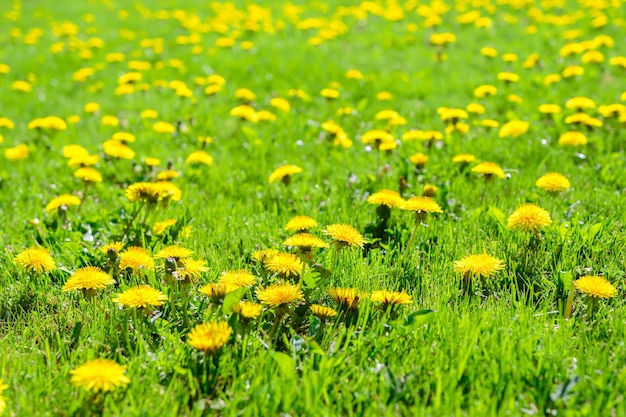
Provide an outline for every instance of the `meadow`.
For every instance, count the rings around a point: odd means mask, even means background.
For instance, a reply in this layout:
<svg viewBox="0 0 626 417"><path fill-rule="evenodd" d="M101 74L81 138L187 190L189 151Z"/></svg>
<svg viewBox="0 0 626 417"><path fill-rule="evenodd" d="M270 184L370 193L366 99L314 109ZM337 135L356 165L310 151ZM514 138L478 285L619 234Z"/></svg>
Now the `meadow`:
<svg viewBox="0 0 626 417"><path fill-rule="evenodd" d="M0 416L413 416L626 416L625 206L626 48L626 5L620 0L436 0L153 1L93 0L65 2L7 0L0 4L0 211L4 219L0 238Z"/></svg>

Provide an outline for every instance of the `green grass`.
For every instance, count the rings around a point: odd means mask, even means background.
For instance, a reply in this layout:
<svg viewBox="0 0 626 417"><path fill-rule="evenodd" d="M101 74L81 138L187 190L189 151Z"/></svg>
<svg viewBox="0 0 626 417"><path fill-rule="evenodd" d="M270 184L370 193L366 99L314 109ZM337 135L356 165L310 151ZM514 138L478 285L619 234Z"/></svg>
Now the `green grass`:
<svg viewBox="0 0 626 417"><path fill-rule="evenodd" d="M606 8L609 24L597 29L590 23L593 11L569 0L557 7L536 3L548 15L582 17L562 26L529 18L530 5L519 8L498 1L492 14L477 8L494 22L490 29L457 23L464 1L451 2L438 28L427 28L412 2L404 2L405 19L395 22L373 14L358 19L359 2L299 1L303 12L293 20L285 14L285 2L258 2L271 13L271 19L259 20L275 33L245 31L243 19L226 19L211 2L178 1L145 2L153 17L145 17L129 2L24 2L16 20L0 17L0 62L10 66L9 74L0 74L0 116L14 121L15 129L0 128L2 151L25 142L31 153L24 161L0 160L0 210L5 222L0 235L0 363L8 416L117 415L121 416L282 415L471 415L625 415L622 391L626 389L623 297L625 264L623 122L589 111L603 121L603 127L583 130L590 143L577 149L557 145L559 134L575 128L565 123L567 99L587 95L599 105L620 102L625 68L609 65L609 58L626 54L623 42L624 9ZM330 242L321 232L332 223L350 223L370 241L364 249L333 247L315 252L314 258L330 275L307 273L301 280L307 303L291 309L290 321L271 337L275 314L270 307L246 328L226 308L240 297L254 301L256 287L226 298L224 309L214 305L196 288L217 279L222 270L244 269L274 281L250 256L257 249L282 248L287 220L296 215L310 215L321 225L311 232ZM163 262L143 275L121 274L118 287L101 290L93 300L60 289L74 270L87 265L105 266L105 257L97 248L117 239L155 252L174 242L194 251L194 257L206 261L208 271L188 288L189 298L166 303L152 320L121 309L110 300L129 286L147 283L168 294L175 289L164 281ZM418 141L402 142L393 152L380 154L381 174L376 173L377 150L368 151L358 138L368 130L387 128L374 115L391 108L407 119L407 125L392 128L396 140L410 129L445 131L437 107L464 107L473 101L486 106L485 115L470 115L468 134L453 133L431 148ZM367 196L382 189L397 190L401 175L409 184L404 196L420 195L425 184L435 184L442 214L429 216L408 248L414 215L393 208L384 241L375 240L376 208L366 202ZM333 319L323 327L306 305L316 303L338 308L326 291L329 287L354 287L364 291L406 291L414 301L389 315L364 298L356 320ZM123 195L129 184L155 178L142 160L148 156L162 159L157 172L169 165L183 175L173 181L182 191L182 199L142 216L124 233L136 207ZM84 198L84 187L62 156L62 146L78 143L101 158L96 167L105 181L90 188L79 209L71 206L65 219L43 210L52 198L69 192ZM129 386L97 397L70 383L70 371L94 358L108 358L128 367ZM543 78L581 60L581 55L560 57L565 30L581 30L577 42L608 34L616 45L598 48L606 57L602 64L584 64L585 75L544 87ZM193 325L217 319L229 320L235 332L215 362L185 343ZM484 251L504 261L505 268L464 296L453 262ZM619 290L615 298L601 301L593 315L577 292L571 319L564 316L572 281L584 275L603 275ZM554 222L537 237L507 229L507 217L523 202L534 202L549 211ZM44 275L28 274L12 260L21 250L38 244L50 250L58 269ZM273 110L275 122L243 123L229 115L240 87L256 92L255 110ZM484 180L450 161L461 152L501 165L510 176L489 182L482 202ZM150 90L116 97L117 78L127 72L129 60L150 61L154 68L141 73ZM308 44L318 30L299 30L296 22L313 17L343 22L347 31L316 46ZM106 158L101 144L120 130L135 134L133 161ZM27 129L30 120L52 115L64 118L79 114L81 121L56 134ZM529 133L500 139L497 129L482 128L476 121L488 118L504 123L516 119L531 122ZM105 42L89 59L79 58L79 49L52 54L51 45L97 37ZM553 196L534 186L538 177L553 170L564 174L573 187ZM320 124L332 118L354 142L350 149L335 147L326 139ZM213 166L190 166L184 158L201 147L198 136L213 137L206 150L214 159ZM269 175L284 162L304 168L288 185L267 182ZM437 63L431 33L454 32L458 41L446 47L447 60ZM193 78L219 74L228 81L216 96L206 96ZM194 100L177 97L172 89L155 87L157 80L181 80L194 92ZM153 132L151 124L159 120L185 125L174 135ZM173 217L179 222L162 237L151 234L152 223ZM75 22L79 32L69 38L56 36L51 29L60 22ZM560 104L565 111L549 121L536 109L543 103ZM472 90L483 84L494 84L500 92L493 98L476 99ZM192 45L177 45L176 37L198 34L202 53L192 54ZM430 156L423 170L416 173L407 158L420 151ZM140 47L141 39L163 38L163 54ZM272 97L286 97L292 105L289 114L269 107ZM502 70L520 74L520 82L506 86L496 78ZM80 68L101 68L83 84L71 78ZM337 81L339 99L326 101L318 92ZM102 115L116 115L126 126L114 128L100 124ZM31 78L32 92L12 91L11 82ZM241 34L232 48L215 47L216 39ZM525 70L521 63L534 52L540 55L540 65ZM38 27L42 33L35 44L26 44L22 37ZM113 51L126 54L125 62L106 63L105 56ZM494 46L500 54L491 60L479 54L483 46ZM295 87L311 95L309 102L287 95ZM100 103L100 114L88 115L82 109L89 102ZM149 108L159 112L158 120L142 120L140 113ZM251 2L235 1L233 7L248 16ZM186 10L159 20L156 10ZM505 63L500 56L508 52L518 54L518 62ZM362 71L364 80L346 79L349 69ZM166 65L170 59L182 60L184 72ZM337 116L341 107L354 107L355 115ZM392 101L376 100L380 91L391 92ZM508 102L507 94L522 96L522 104ZM133 40L120 36L120 29L134 31ZM217 33L215 22L229 25L225 33ZM252 50L241 49L241 41L255 42ZM16 3L6 3L0 11L7 14ZM527 34L528 25L537 26L537 34ZM124 21L118 17L123 8L130 14ZM374 2L390 10L393 2Z"/></svg>

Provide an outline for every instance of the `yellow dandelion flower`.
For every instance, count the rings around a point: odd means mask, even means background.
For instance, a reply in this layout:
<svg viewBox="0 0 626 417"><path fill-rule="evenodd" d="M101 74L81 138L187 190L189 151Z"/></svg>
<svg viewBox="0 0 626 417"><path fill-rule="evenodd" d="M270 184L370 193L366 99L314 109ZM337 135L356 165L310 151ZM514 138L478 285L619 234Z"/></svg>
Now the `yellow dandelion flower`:
<svg viewBox="0 0 626 417"><path fill-rule="evenodd" d="M543 228L550 225L552 222L550 215L547 211L537 205L530 203L526 203L517 208L508 218L508 228L521 230L526 232L537 233Z"/></svg>
<svg viewBox="0 0 626 417"><path fill-rule="evenodd" d="M559 137L558 144L562 146L578 146L587 145L588 141L587 137L583 133L575 131L570 131L565 133L564 133Z"/></svg>
<svg viewBox="0 0 626 417"><path fill-rule="evenodd" d="M405 201L398 192L391 190L384 189L377 192L371 195L367 199L367 203L375 205L383 205L389 207L398 207Z"/></svg>
<svg viewBox="0 0 626 417"><path fill-rule="evenodd" d="M303 169L295 165L291 165L287 164L289 165L284 165L278 168L270 175L269 179L269 183L272 183L281 180L286 184L289 184L290 178L293 174L302 173Z"/></svg>
<svg viewBox="0 0 626 417"><path fill-rule="evenodd" d="M459 154L455 156L454 156L452 160L453 163L457 163L466 164L473 162L476 160L476 156L469 154Z"/></svg>
<svg viewBox="0 0 626 417"><path fill-rule="evenodd" d="M198 164L213 165L213 158L205 151L200 150L190 153L184 162L191 164Z"/></svg>
<svg viewBox="0 0 626 417"><path fill-rule="evenodd" d="M166 170L157 174L157 180L162 181L168 181L179 177L180 175L179 171L173 170Z"/></svg>
<svg viewBox="0 0 626 417"><path fill-rule="evenodd" d="M346 224L333 224L326 227L323 233L330 236L335 241L339 244L343 246L357 246L362 248L366 241L362 234L355 229L351 226Z"/></svg>
<svg viewBox="0 0 626 417"><path fill-rule="evenodd" d="M66 209L70 206L76 205L76 206L81 204L81 200L77 197L73 195L68 194L64 194L54 198L45 206L45 211L48 213L56 213L60 209Z"/></svg>
<svg viewBox="0 0 626 417"><path fill-rule="evenodd" d="M257 262L264 263L266 262L274 256L280 253L280 251L276 249L265 249L257 251L256 251L252 254L252 258L256 260Z"/></svg>
<svg viewBox="0 0 626 417"><path fill-rule="evenodd" d="M271 99L270 104L273 107L285 112L289 112L290 110L290 105L289 101L283 98L277 97Z"/></svg>
<svg viewBox="0 0 626 417"><path fill-rule="evenodd" d="M189 258L193 255L192 251L183 247L176 245L171 245L173 246L168 246L160 250L154 257L157 259L166 259L171 258L176 260L181 259Z"/></svg>
<svg viewBox="0 0 626 417"><path fill-rule="evenodd" d="M336 310L330 307L323 306L318 304L313 304L310 306L311 310L316 317L322 321L325 321L330 318L334 317L338 314Z"/></svg>
<svg viewBox="0 0 626 417"><path fill-rule="evenodd" d="M248 320L257 319L260 315L262 311L263 305L252 302L247 301L243 301L233 305L232 310L235 314L237 314L242 318Z"/></svg>
<svg viewBox="0 0 626 417"><path fill-rule="evenodd" d="M129 268L137 272L141 270L146 270L154 268L154 261L152 257L149 252L145 249L141 247L128 247L127 249L120 253L120 261L119 263L120 269L125 269Z"/></svg>
<svg viewBox="0 0 626 417"><path fill-rule="evenodd" d="M422 167L425 165L429 158L425 154L421 153L417 153L409 157L410 162L417 167Z"/></svg>
<svg viewBox="0 0 626 417"><path fill-rule="evenodd" d="M245 270L236 270L232 271L226 271L221 274L218 280L218 283L229 285L236 287L236 288L247 287L254 285L256 283L257 279L253 274Z"/></svg>
<svg viewBox="0 0 626 417"><path fill-rule="evenodd" d="M538 109L540 113L547 114L557 114L562 112L562 110L560 106L556 104L551 104L547 103L549 104L541 104Z"/></svg>
<svg viewBox="0 0 626 417"><path fill-rule="evenodd" d="M49 272L56 269L56 266L54 260L47 249L40 247L31 247L26 249L25 249L16 255L13 259L15 263L28 272L36 273L40 274L45 272Z"/></svg>
<svg viewBox="0 0 626 417"><path fill-rule="evenodd" d="M550 192L557 192L564 191L570 188L571 185L569 181L566 177L559 173L554 172L550 172L540 177L536 182L536 186Z"/></svg>
<svg viewBox="0 0 626 417"><path fill-rule="evenodd" d="M290 284L276 284L265 288L261 288L256 291L256 295L261 303L274 307L297 302L304 299L304 295L298 286Z"/></svg>
<svg viewBox="0 0 626 417"><path fill-rule="evenodd" d="M152 231L155 235L160 235L164 234L167 229L177 223L177 219L168 219L160 222L156 222L153 226Z"/></svg>
<svg viewBox="0 0 626 417"><path fill-rule="evenodd" d="M62 291L65 292L75 290L82 290L93 291L99 289L103 289L110 285L114 284L114 280L110 275L103 271L99 267L91 266L80 268L73 273L63 286Z"/></svg>
<svg viewBox="0 0 626 417"><path fill-rule="evenodd" d="M112 139L113 140L121 142L134 142L136 141L136 137L132 134L128 132L117 132L113 134Z"/></svg>
<svg viewBox="0 0 626 417"><path fill-rule="evenodd" d="M566 103L566 108L570 109L574 109L580 112L587 109L592 109L596 107L595 101L587 97L583 97L579 96L580 97L576 97L569 99Z"/></svg>
<svg viewBox="0 0 626 417"><path fill-rule="evenodd" d="M303 231L318 226L318 223L312 218L308 216L296 216L289 220L284 229L290 231Z"/></svg>
<svg viewBox="0 0 626 417"><path fill-rule="evenodd" d="M298 256L288 253L278 253L267 260L264 264L264 266L268 271L279 274L286 277L293 276L298 276L302 273L304 265Z"/></svg>
<svg viewBox="0 0 626 417"><path fill-rule="evenodd" d="M334 301L338 303L340 308L343 310L357 310L362 299L365 298L365 294L354 288L331 288L326 291Z"/></svg>
<svg viewBox="0 0 626 417"><path fill-rule="evenodd" d="M498 91L496 87L492 85L481 85L475 89L473 93L475 97L480 98L496 95Z"/></svg>
<svg viewBox="0 0 626 417"><path fill-rule="evenodd" d="M98 183L103 181L102 176L96 169L89 167L78 168L74 173L74 177L78 178L82 180L87 183Z"/></svg>
<svg viewBox="0 0 626 417"><path fill-rule="evenodd" d="M473 172L483 174L484 177L488 179L492 178L494 176L505 179L506 175L500 166L494 163L490 162L484 162L477 165L470 170Z"/></svg>
<svg viewBox="0 0 626 417"><path fill-rule="evenodd" d="M62 148L62 154L64 158L66 158L70 159L76 157L89 155L89 154L88 150L81 146L76 144L71 144L73 145L67 145Z"/></svg>
<svg viewBox="0 0 626 417"><path fill-rule="evenodd" d="M404 202L399 208L403 210L416 212L414 213L418 214L441 213L444 211L441 208L432 198L424 196L414 196Z"/></svg>
<svg viewBox="0 0 626 417"><path fill-rule="evenodd" d="M130 379L125 375L126 367L118 364L114 361L106 359L97 359L88 362L71 371L71 382L76 386L95 393L100 392L106 392L111 391L118 387L122 388L130 383Z"/></svg>
<svg viewBox="0 0 626 417"><path fill-rule="evenodd" d="M142 285L130 288L116 296L112 301L123 307L129 308L149 310L153 307L157 307L163 305L168 298L164 293L157 289L146 285Z"/></svg>
<svg viewBox="0 0 626 417"><path fill-rule="evenodd" d="M188 344L195 348L204 352L214 353L222 349L224 345L228 342L233 331L227 322L221 321L214 321L208 323L200 324L194 327L188 334Z"/></svg>
<svg viewBox="0 0 626 417"><path fill-rule="evenodd" d="M208 271L208 267L206 267L206 261L189 258L182 258L180 264L181 267L177 270L178 279L188 281L192 281L200 277L202 273Z"/></svg>
<svg viewBox="0 0 626 417"><path fill-rule="evenodd" d="M511 72L499 72L497 76L498 79L507 83L511 83L518 82L520 78L519 75Z"/></svg>
<svg viewBox="0 0 626 417"><path fill-rule="evenodd" d="M202 286L197 290L201 293L204 294L213 300L218 300L224 298L228 294L234 291L239 288L235 285L228 283L221 283L210 283Z"/></svg>
<svg viewBox="0 0 626 417"><path fill-rule="evenodd" d="M469 255L458 261L454 261L454 270L461 273L464 279L468 279L472 276L487 277L493 276L497 272L504 268L504 262L498 259L485 253L486 254L473 255Z"/></svg>
<svg viewBox="0 0 626 417"><path fill-rule="evenodd" d="M615 286L612 285L609 281L602 277L598 276L584 276L572 282L575 288L592 298L612 298L616 296L618 292Z"/></svg>
<svg viewBox="0 0 626 417"><path fill-rule="evenodd" d="M92 166L98 163L99 159L99 155L84 155L80 156L75 156L70 158L67 165L70 167L83 167Z"/></svg>
<svg viewBox="0 0 626 417"><path fill-rule="evenodd" d="M16 161L28 158L30 152L28 146L24 144L21 144L14 147L5 149L4 152L5 158L11 161Z"/></svg>
<svg viewBox="0 0 626 417"><path fill-rule="evenodd" d="M383 290L380 290L371 292L370 299L373 301L382 303L384 309L385 309L391 306L409 304L413 303L412 297L408 294L404 292L398 292Z"/></svg>
<svg viewBox="0 0 626 417"><path fill-rule="evenodd" d="M531 123L523 121L517 120L512 120L503 125L500 129L499 134L499 138L508 137L517 137L525 133L529 130L530 124Z"/></svg>
<svg viewBox="0 0 626 417"><path fill-rule="evenodd" d="M2 415L6 408L6 403L2 395L3 391L5 391L8 387L8 385L4 384L1 378L0 381L0 415Z"/></svg>
<svg viewBox="0 0 626 417"><path fill-rule="evenodd" d="M306 250L310 250L312 248L324 248L329 247L329 244L317 237L308 233L298 233L286 239L282 244L286 246L298 247Z"/></svg>
<svg viewBox="0 0 626 417"><path fill-rule="evenodd" d="M111 251L118 253L122 250L124 246L124 242L112 242L105 245L100 248L100 251L106 255L107 254Z"/></svg>

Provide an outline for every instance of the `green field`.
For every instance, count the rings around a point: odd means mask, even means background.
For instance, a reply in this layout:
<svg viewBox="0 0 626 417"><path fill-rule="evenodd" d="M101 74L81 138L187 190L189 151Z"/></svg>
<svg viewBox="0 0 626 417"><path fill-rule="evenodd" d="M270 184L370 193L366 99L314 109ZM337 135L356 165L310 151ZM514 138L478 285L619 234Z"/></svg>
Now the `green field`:
<svg viewBox="0 0 626 417"><path fill-rule="evenodd" d="M623 300L626 265L625 231L626 7L622 0L419 0L230 2L89 0L61 2L5 0L0 7L0 211L5 220L0 239L0 415L5 416L488 416L626 416L626 313Z"/></svg>

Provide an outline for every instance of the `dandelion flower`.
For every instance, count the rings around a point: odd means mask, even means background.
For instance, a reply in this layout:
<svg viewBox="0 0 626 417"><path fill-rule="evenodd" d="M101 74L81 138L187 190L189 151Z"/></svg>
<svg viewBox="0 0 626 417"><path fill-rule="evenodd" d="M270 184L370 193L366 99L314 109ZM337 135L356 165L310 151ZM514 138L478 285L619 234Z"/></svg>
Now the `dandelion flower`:
<svg viewBox="0 0 626 417"><path fill-rule="evenodd" d="M111 251L118 253L119 252L123 249L125 243L121 242L111 242L101 247L100 250L102 252L106 255L107 254Z"/></svg>
<svg viewBox="0 0 626 417"><path fill-rule="evenodd" d="M154 268L154 262L152 257L149 252L145 249L140 247L128 247L125 251L120 253L120 261L119 266L121 270L129 268L132 269L136 272L140 270L145 270Z"/></svg>
<svg viewBox="0 0 626 417"><path fill-rule="evenodd" d="M318 223L312 218L308 216L296 216L289 220L285 227L285 230L292 231L303 231L318 226Z"/></svg>
<svg viewBox="0 0 626 417"><path fill-rule="evenodd" d="M277 284L267 287L258 289L256 292L257 297L261 303L274 307L282 306L287 304L294 303L303 299L304 299L304 295L298 286L290 284Z"/></svg>
<svg viewBox="0 0 626 417"><path fill-rule="evenodd" d="M318 304L314 304L312 305L311 306L311 310L316 317L322 321L324 321L330 318L334 317L338 314L336 310L330 307L323 306Z"/></svg>
<svg viewBox="0 0 626 417"><path fill-rule="evenodd" d="M207 266L206 268L206 261L197 259L188 258L180 259L180 266L177 271L177 279L187 281L187 282L195 280L199 278L203 272L209 271Z"/></svg>
<svg viewBox="0 0 626 417"><path fill-rule="evenodd" d="M168 219L160 222L156 222L153 226L152 230L155 235L160 235L164 234L167 229L177 223L177 219Z"/></svg>
<svg viewBox="0 0 626 417"><path fill-rule="evenodd" d="M81 200L77 197L73 195L67 194L62 195L54 198L45 206L45 211L48 213L56 213L60 209L66 209L70 206L75 205L81 205Z"/></svg>
<svg viewBox="0 0 626 417"><path fill-rule="evenodd" d="M95 393L100 392L106 392L111 391L118 387L124 387L130 383L130 379L125 375L126 366L120 365L114 361L106 359L97 359L88 362L71 371L71 382L76 386Z"/></svg>
<svg viewBox="0 0 626 417"><path fill-rule="evenodd" d="M411 296L403 291L402 292L398 292L383 290L373 291L370 296L371 301L382 303L383 310L393 306L399 305L410 304L414 302Z"/></svg>
<svg viewBox="0 0 626 417"><path fill-rule="evenodd" d="M473 255L469 255L462 259L454 262L454 270L461 273L464 279L468 279L472 276L487 277L493 276L497 272L504 268L504 262L498 259L485 253L486 254Z"/></svg>
<svg viewBox="0 0 626 417"><path fill-rule="evenodd" d="M343 310L357 310L361 301L365 295L358 290L354 288L331 288L326 291L334 301L338 303L340 308Z"/></svg>
<svg viewBox="0 0 626 417"><path fill-rule="evenodd" d="M475 161L476 159L477 158L473 155L469 154L459 154L455 156L454 156L452 160L453 163L468 164Z"/></svg>
<svg viewBox="0 0 626 417"><path fill-rule="evenodd" d="M333 240L337 242L343 246L358 246L362 248L366 241L362 234L352 227L352 226L344 224L334 224L327 226L323 233L330 236Z"/></svg>
<svg viewBox="0 0 626 417"><path fill-rule="evenodd" d="M215 301L222 299L228 294L239 288L233 284L227 283L217 283L210 283L202 286L197 290L203 294Z"/></svg>
<svg viewBox="0 0 626 417"><path fill-rule="evenodd" d="M566 177L559 173L554 172L550 172L540 177L536 182L536 186L553 193L564 191L570 188L571 185L569 181Z"/></svg>
<svg viewBox="0 0 626 417"><path fill-rule="evenodd" d="M500 138L511 136L512 137L517 137L525 133L529 130L530 124L531 123L523 121L517 120L512 120L503 125L500 129L499 134Z"/></svg>
<svg viewBox="0 0 626 417"><path fill-rule="evenodd" d="M417 153L409 157L410 162L414 165L419 168L423 167L425 165L429 158L425 154L421 153Z"/></svg>
<svg viewBox="0 0 626 417"><path fill-rule="evenodd" d="M167 299L167 296L162 292L152 287L146 285L135 286L119 294L112 301L123 307L148 310L154 307L162 306Z"/></svg>
<svg viewBox="0 0 626 417"><path fill-rule="evenodd" d="M602 277L598 276L584 276L573 282L573 285L580 291L592 298L612 298L616 296L618 291L609 281Z"/></svg>
<svg viewBox="0 0 626 417"><path fill-rule="evenodd" d="M409 199L404 201L400 207L400 209L408 211L412 211L418 214L424 215L430 213L442 213L443 211L441 208L432 198L423 196L414 196Z"/></svg>
<svg viewBox="0 0 626 417"><path fill-rule="evenodd" d="M84 290L89 295L93 295L97 289L103 289L115 283L114 279L110 275L103 271L99 267L90 266L77 269L66 282L61 290L64 292L75 290Z"/></svg>
<svg viewBox="0 0 626 417"><path fill-rule="evenodd" d="M473 172L482 174L486 179L490 179L494 176L505 179L506 175L500 166L494 163L490 162L484 162L477 165L470 170Z"/></svg>
<svg viewBox="0 0 626 417"><path fill-rule="evenodd" d="M194 253L190 250L186 248L177 245L171 245L173 246L168 246L160 250L154 257L157 259L166 259L171 258L177 260L186 258L190 258Z"/></svg>
<svg viewBox="0 0 626 417"><path fill-rule="evenodd" d="M191 164L198 164L213 165L213 158L205 151L200 150L190 153L184 162Z"/></svg>
<svg viewBox="0 0 626 417"><path fill-rule="evenodd" d="M233 271L226 271L221 274L218 280L218 283L230 285L237 288L253 286L256 283L257 279L253 274L245 270L237 270Z"/></svg>
<svg viewBox="0 0 626 417"><path fill-rule="evenodd" d="M269 183L272 183L281 180L287 185L290 183L290 179L293 174L302 173L303 169L295 165L291 165L287 164L289 165L284 165L278 168L270 175L269 179Z"/></svg>
<svg viewBox="0 0 626 417"><path fill-rule="evenodd" d="M293 276L299 276L302 272L304 265L298 256L290 253L278 253L266 261L264 265L268 271L279 274L286 277Z"/></svg>
<svg viewBox="0 0 626 417"><path fill-rule="evenodd" d="M587 137L583 133L575 131L570 131L565 133L564 133L559 137L558 144L562 146L578 146L587 145L588 141Z"/></svg>
<svg viewBox="0 0 626 417"><path fill-rule="evenodd" d="M222 349L224 345L228 342L233 331L227 322L221 321L215 321L207 323L201 324L194 327L188 334L188 343L193 347L204 352L214 353Z"/></svg>
<svg viewBox="0 0 626 417"><path fill-rule="evenodd" d="M50 254L49 250L39 247L31 247L22 251L13 258L14 262L28 272L36 273L40 274L45 272L49 272L57 268L54 261Z"/></svg>
<svg viewBox="0 0 626 417"><path fill-rule="evenodd" d="M283 243L284 246L298 247L304 250L309 250L312 248L324 248L329 247L329 244L317 237L308 233L298 233L286 239Z"/></svg>
<svg viewBox="0 0 626 417"><path fill-rule="evenodd" d="M375 205L383 205L389 207L400 207L404 200L397 191L389 190L384 189L377 192L371 195L367 199L367 203Z"/></svg>
<svg viewBox="0 0 626 417"><path fill-rule="evenodd" d="M8 385L4 384L2 380L0 378L0 414L1 416L6 408L6 403L2 395L3 391L5 391L8 387Z"/></svg>
<svg viewBox="0 0 626 417"><path fill-rule="evenodd" d="M251 319L255 319L259 317L262 311L262 306L263 305L247 301L243 301L236 304L232 306L232 311L240 316L241 318L250 320Z"/></svg>
<svg viewBox="0 0 626 417"><path fill-rule="evenodd" d="M74 177L78 178L82 180L86 183L99 183L103 180L102 176L96 169L89 167L78 168L74 173Z"/></svg>
<svg viewBox="0 0 626 417"><path fill-rule="evenodd" d="M5 149L4 152L5 158L11 161L17 161L22 159L26 159L29 155L29 150L28 146L24 144L20 144L20 145L10 148Z"/></svg>
<svg viewBox="0 0 626 417"><path fill-rule="evenodd" d="M536 234L543 228L550 225L552 222L550 215L546 210L532 203L526 203L517 208L508 218L508 229L516 229Z"/></svg>

